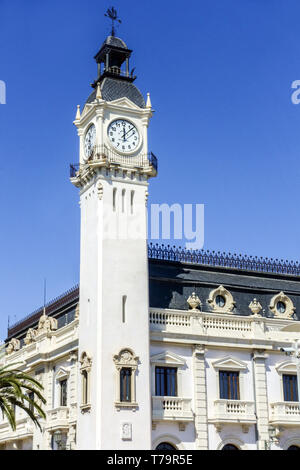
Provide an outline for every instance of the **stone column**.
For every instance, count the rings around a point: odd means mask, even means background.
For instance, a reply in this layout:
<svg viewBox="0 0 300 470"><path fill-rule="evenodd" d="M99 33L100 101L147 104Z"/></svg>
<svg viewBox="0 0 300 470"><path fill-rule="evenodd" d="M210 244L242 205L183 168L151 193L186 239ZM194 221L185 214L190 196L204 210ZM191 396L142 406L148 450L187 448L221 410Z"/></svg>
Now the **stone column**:
<svg viewBox="0 0 300 470"><path fill-rule="evenodd" d="M207 413L207 401L206 380L205 357L205 350L203 346L199 345L195 345L193 355L194 384L195 420L196 442L196 449L207 450L208 448L208 436Z"/></svg>
<svg viewBox="0 0 300 470"><path fill-rule="evenodd" d="M267 386L266 369L266 360L268 356L262 351L257 350L253 352L253 362L254 372L255 392L256 410L257 420L258 442L258 450L265 450L265 445L266 441L269 441L269 434L268 430L269 424L269 414Z"/></svg>

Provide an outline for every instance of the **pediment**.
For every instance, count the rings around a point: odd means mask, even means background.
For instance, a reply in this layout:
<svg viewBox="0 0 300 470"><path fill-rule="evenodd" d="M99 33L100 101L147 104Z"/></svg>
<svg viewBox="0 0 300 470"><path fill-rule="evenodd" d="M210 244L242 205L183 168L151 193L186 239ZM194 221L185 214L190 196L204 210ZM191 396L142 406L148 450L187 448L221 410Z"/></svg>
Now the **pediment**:
<svg viewBox="0 0 300 470"><path fill-rule="evenodd" d="M226 356L225 358L222 358L212 362L212 364L215 369L234 370L246 370L248 365L244 362L230 356Z"/></svg>
<svg viewBox="0 0 300 470"><path fill-rule="evenodd" d="M296 364L290 360L289 361L285 361L278 364L275 367L278 373L292 373L296 374L297 373Z"/></svg>
<svg viewBox="0 0 300 470"><path fill-rule="evenodd" d="M179 366L184 366L186 363L185 359L175 354L168 351L164 351L164 352L154 355L152 355L150 359L151 363L156 364L170 365Z"/></svg>
<svg viewBox="0 0 300 470"><path fill-rule="evenodd" d="M62 367L57 371L55 378L57 379L55 380L59 380L67 378L69 375L69 371L66 369Z"/></svg>
<svg viewBox="0 0 300 470"><path fill-rule="evenodd" d="M293 323L283 327L283 328L280 329L280 331L287 332L300 332L300 322L293 322Z"/></svg>
<svg viewBox="0 0 300 470"><path fill-rule="evenodd" d="M122 97L115 100L110 101L109 103L118 106L120 106L132 109L141 111L141 108L131 101L129 98L125 97Z"/></svg>

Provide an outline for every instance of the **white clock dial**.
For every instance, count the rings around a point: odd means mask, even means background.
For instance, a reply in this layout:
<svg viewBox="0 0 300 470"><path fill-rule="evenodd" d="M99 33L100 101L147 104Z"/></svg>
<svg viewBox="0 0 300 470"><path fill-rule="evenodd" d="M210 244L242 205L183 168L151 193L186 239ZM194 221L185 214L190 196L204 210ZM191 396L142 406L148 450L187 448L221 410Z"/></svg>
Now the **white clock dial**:
<svg viewBox="0 0 300 470"><path fill-rule="evenodd" d="M123 119L118 119L112 122L111 122L108 128L108 136L111 143L119 152L124 153L131 153L135 151L138 147L140 142L140 138L139 133L136 127L132 123L127 121Z"/></svg>
<svg viewBox="0 0 300 470"><path fill-rule="evenodd" d="M85 154L86 158L89 158L96 143L96 129L93 123L88 129L85 136L84 146Z"/></svg>

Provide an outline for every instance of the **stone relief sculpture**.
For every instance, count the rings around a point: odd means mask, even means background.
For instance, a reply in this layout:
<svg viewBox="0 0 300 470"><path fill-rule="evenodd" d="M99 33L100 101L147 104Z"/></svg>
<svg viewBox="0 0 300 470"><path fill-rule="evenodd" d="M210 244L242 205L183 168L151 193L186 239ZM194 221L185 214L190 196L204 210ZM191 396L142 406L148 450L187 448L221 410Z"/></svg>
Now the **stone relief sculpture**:
<svg viewBox="0 0 300 470"><path fill-rule="evenodd" d="M12 338L8 344L8 346L6 348L6 354L10 354L14 352L19 350L20 348L20 341L18 339L14 338Z"/></svg>
<svg viewBox="0 0 300 470"><path fill-rule="evenodd" d="M38 325L37 332L38 335L44 333L49 333L57 329L57 321L55 318L47 316L44 312L40 318Z"/></svg>
<svg viewBox="0 0 300 470"><path fill-rule="evenodd" d="M35 341L37 333L37 330L32 329L34 328L29 328L27 332L26 337L25 336L24 342L26 345L30 344Z"/></svg>

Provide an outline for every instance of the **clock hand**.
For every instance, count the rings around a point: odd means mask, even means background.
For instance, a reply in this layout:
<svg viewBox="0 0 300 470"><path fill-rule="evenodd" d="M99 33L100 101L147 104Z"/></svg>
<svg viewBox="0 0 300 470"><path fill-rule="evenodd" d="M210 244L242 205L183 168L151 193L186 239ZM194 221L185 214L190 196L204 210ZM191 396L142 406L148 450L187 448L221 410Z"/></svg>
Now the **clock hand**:
<svg viewBox="0 0 300 470"><path fill-rule="evenodd" d="M134 126L126 132L123 137L125 137L125 135L133 129L134 129Z"/></svg>

